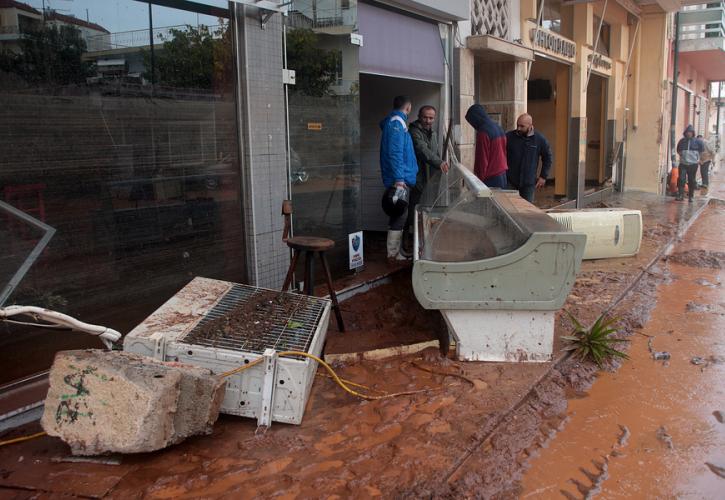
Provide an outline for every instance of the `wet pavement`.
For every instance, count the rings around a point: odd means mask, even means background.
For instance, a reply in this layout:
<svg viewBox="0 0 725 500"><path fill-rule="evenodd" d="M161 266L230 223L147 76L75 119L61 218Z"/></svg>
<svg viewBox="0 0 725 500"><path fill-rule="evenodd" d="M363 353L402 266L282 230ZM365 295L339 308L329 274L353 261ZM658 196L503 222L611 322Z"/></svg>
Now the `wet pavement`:
<svg viewBox="0 0 725 500"><path fill-rule="evenodd" d="M648 322L631 337L630 358L617 371L600 375L589 392L572 394L566 413L565 427L542 449L524 478L522 498L584 498L587 494L598 493L604 498L721 498L725 481L718 469L725 467L725 425L721 419L725 408L725 274L725 204L712 204L691 228L682 242L674 247L673 256L655 269L664 277L654 290L656 305ZM668 352L670 360L654 361L652 352Z"/></svg>
<svg viewBox="0 0 725 500"><path fill-rule="evenodd" d="M210 436L198 437L161 452L122 458L120 465L64 462L69 450L60 441L46 437L0 449L0 495L26 499L38 494L63 494L116 498L225 498L280 496L284 498L426 496L453 497L504 495L519 491L518 480L529 460L553 434L567 425L567 395L580 394L591 384L596 371L592 365L573 362L557 349L555 362L538 364L491 363L463 363L438 358L435 348L418 355L373 362L369 361L335 367L343 377L385 392L431 389L424 393L373 402L360 401L341 392L329 378L317 377L301 426L275 424L264 434L257 434L254 420L222 416ZM608 309L625 308L623 329L628 333L643 326L654 303L652 293L663 271L652 267L675 238L706 207L702 198L692 205L675 203L650 194L630 193L614 196L610 205L643 209L645 237L638 257L584 263L565 307L586 324ZM563 313L557 318L556 337L569 333L571 326ZM37 432L37 426L29 425L1 438ZM370 328L385 329L385 321ZM344 306L354 308L355 297Z"/></svg>

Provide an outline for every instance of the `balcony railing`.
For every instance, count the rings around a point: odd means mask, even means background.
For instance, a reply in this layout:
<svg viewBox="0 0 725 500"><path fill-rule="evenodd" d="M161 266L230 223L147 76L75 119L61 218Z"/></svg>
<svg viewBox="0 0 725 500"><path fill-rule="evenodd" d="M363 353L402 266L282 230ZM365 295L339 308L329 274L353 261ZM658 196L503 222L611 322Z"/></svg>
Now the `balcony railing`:
<svg viewBox="0 0 725 500"><path fill-rule="evenodd" d="M20 27L15 25L11 25L9 26L0 26L0 35L11 35L20 34Z"/></svg>
<svg viewBox="0 0 725 500"><path fill-rule="evenodd" d="M725 2L714 2L710 3L688 7L684 10L680 12L680 40L692 40L710 38L725 38Z"/></svg>
<svg viewBox="0 0 725 500"><path fill-rule="evenodd" d="M149 34L149 29L136 30L92 36L87 38L87 52L94 52L117 49L146 47L150 45ZM153 39L154 45L159 45L165 42L172 40L174 31L184 31L188 29L188 25L174 25L176 26L161 27L153 29ZM206 26L215 39L219 36L220 26Z"/></svg>

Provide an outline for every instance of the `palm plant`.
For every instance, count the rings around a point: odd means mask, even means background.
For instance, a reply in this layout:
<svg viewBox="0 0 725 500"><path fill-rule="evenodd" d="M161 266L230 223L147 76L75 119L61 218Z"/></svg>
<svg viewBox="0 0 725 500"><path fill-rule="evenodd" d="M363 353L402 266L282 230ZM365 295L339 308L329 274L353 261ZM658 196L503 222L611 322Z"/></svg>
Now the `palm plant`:
<svg viewBox="0 0 725 500"><path fill-rule="evenodd" d="M616 349L611 345L617 342L629 342L629 340L609 336L617 331L611 326L618 321L618 318L605 319L605 314L601 315L590 328L586 328L569 312L565 311L569 317L575 328L571 335L561 337L567 344L563 349L567 351L573 351L575 355L582 359L590 359L601 369L603 361L612 357L618 357L624 359L629 359L627 354Z"/></svg>

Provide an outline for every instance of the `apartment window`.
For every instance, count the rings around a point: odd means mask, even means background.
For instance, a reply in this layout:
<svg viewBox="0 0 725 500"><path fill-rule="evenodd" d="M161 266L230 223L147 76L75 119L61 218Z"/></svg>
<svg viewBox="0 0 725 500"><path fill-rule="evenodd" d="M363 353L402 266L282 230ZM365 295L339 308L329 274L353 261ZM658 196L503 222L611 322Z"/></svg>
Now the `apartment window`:
<svg viewBox="0 0 725 500"><path fill-rule="evenodd" d="M543 0L544 4L541 21L541 26L545 29L562 34L562 4L561 0ZM542 0L539 0L537 4L537 15L541 8Z"/></svg>
<svg viewBox="0 0 725 500"><path fill-rule="evenodd" d="M604 22L602 24L598 42L595 40L596 50L598 53L608 57L610 49L611 27L609 23ZM595 38L599 29L601 18L597 16L593 16L593 32Z"/></svg>

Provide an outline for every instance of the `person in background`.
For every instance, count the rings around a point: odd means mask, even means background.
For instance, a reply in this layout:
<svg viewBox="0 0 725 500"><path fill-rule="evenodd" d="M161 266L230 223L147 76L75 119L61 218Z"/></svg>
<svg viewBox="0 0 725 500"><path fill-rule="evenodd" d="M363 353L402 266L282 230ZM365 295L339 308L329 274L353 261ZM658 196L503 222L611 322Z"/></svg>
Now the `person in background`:
<svg viewBox="0 0 725 500"><path fill-rule="evenodd" d="M702 141L695 137L694 126L688 125L683 133L683 137L677 144L677 152L680 156L678 186L678 193L675 201L684 201L684 187L687 178L688 188L688 202L693 202L694 192L697 186L696 179L696 174L700 161L701 155L704 150L704 145Z"/></svg>
<svg viewBox="0 0 725 500"><path fill-rule="evenodd" d="M408 132L408 116L412 108L412 100L406 96L396 96L393 101L393 110L379 123L382 131L380 150L380 163L382 180L386 190L383 197L383 207L389 217L389 229L387 233L387 257L391 260L406 260L405 256L400 253L402 235L407 220L408 202L410 198L410 190L415 187L418 168L416 157L411 136ZM404 206L405 210L399 211L394 208Z"/></svg>
<svg viewBox="0 0 725 500"><path fill-rule="evenodd" d="M482 105L474 104L468 110L465 117L468 122L476 131L474 174L489 187L494 188L507 188L506 135L501 126L491 119Z"/></svg>
<svg viewBox="0 0 725 500"><path fill-rule="evenodd" d="M700 158L701 161L700 166L701 183L700 194L704 196L708 194L709 176L709 172L710 166L714 157L714 151L708 140L707 142L701 134L696 137L703 143L704 148Z"/></svg>
<svg viewBox="0 0 725 500"><path fill-rule="evenodd" d="M523 114L517 118L516 130L507 133L507 161L508 167L507 176L509 188L518 190L521 197L533 204L535 190L544 186L552 165L552 154L550 146L546 138L540 133L534 130L532 117L528 114ZM541 159L542 166L540 174L537 175L539 159Z"/></svg>

